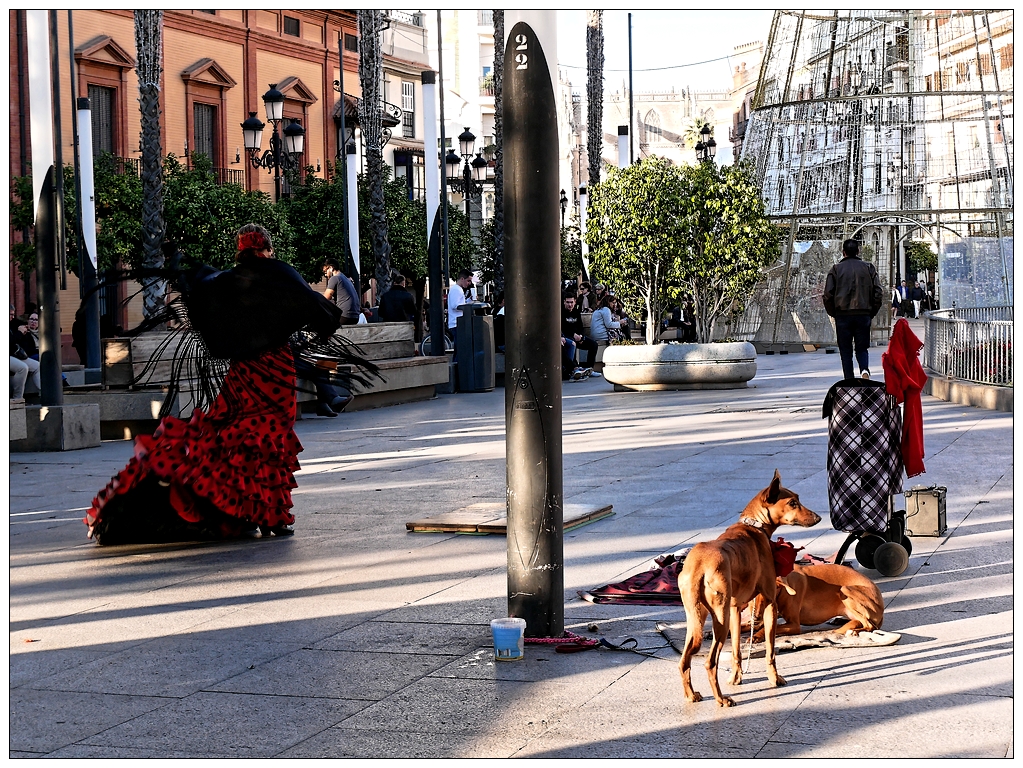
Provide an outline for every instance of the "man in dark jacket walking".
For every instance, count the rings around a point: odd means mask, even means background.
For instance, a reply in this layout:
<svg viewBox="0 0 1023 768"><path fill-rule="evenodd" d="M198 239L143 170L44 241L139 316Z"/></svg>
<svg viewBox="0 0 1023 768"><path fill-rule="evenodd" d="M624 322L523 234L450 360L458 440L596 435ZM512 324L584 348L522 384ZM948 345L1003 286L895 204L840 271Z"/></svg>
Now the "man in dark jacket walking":
<svg viewBox="0 0 1023 768"><path fill-rule="evenodd" d="M823 300L826 312L835 319L837 340L845 379L855 378L852 359L854 345L861 378L870 379L868 355L871 319L881 309L883 292L875 266L859 258L859 244L850 238L843 243L844 258L829 271L826 281Z"/></svg>

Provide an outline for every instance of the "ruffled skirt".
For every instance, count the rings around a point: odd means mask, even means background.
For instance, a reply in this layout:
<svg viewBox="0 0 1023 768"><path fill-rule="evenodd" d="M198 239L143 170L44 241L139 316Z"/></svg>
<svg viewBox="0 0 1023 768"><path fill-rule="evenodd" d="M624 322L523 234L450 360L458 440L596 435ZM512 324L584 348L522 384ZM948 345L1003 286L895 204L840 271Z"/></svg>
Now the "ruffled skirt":
<svg viewBox="0 0 1023 768"><path fill-rule="evenodd" d="M297 486L293 474L300 467L296 456L303 448L293 429L296 415L294 362L290 348L285 346L253 359L233 362L221 390L207 413L196 410L188 421L166 416L152 436L137 437L134 456L95 498L84 520L92 537L102 544L238 537L257 526L272 527L293 523L291 489Z"/></svg>

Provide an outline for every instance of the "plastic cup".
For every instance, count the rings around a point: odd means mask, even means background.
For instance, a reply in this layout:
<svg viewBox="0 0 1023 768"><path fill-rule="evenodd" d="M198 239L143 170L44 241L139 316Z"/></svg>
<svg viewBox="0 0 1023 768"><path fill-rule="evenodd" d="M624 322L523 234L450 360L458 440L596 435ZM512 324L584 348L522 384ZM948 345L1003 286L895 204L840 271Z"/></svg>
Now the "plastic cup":
<svg viewBox="0 0 1023 768"><path fill-rule="evenodd" d="M526 626L526 620L519 618L508 617L495 619L490 623L493 638L495 659L499 661L512 661L524 659L524 634Z"/></svg>

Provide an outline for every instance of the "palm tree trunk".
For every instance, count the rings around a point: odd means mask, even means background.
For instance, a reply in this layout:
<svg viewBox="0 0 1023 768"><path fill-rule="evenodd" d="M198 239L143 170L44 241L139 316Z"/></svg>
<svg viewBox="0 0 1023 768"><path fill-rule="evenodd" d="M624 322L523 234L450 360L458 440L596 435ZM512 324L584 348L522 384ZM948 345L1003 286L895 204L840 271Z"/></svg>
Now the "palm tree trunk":
<svg viewBox="0 0 1023 768"><path fill-rule="evenodd" d="M162 248L165 231L163 208L162 150L161 146L159 96L162 67L162 10L134 10L138 85L141 114L141 173L143 188L142 217L143 268L161 268L164 262ZM162 308L166 286L165 281L148 279L143 286L143 312L145 317L150 317Z"/></svg>
<svg viewBox="0 0 1023 768"><path fill-rule="evenodd" d="M494 63L494 87L495 107L494 124L496 149L495 154L495 178L494 182L495 202L494 225L494 254L495 260L494 269L496 291L503 291L505 280L504 274L503 207L503 129L502 106L504 52L504 10L494 10L493 15L495 48Z"/></svg>
<svg viewBox="0 0 1023 768"><path fill-rule="evenodd" d="M587 11L586 47L587 51L587 132L588 176L589 187L599 184L601 177L601 153L603 141L603 96L604 40L601 10Z"/></svg>
<svg viewBox="0 0 1023 768"><path fill-rule="evenodd" d="M384 12L376 10L358 10L360 45L359 75L362 92L359 108L359 118L365 150L366 172L370 193L371 232L374 250L376 289L378 298L390 288L390 247L388 239L383 187L383 163L381 134L383 101L382 94L382 62L381 33L386 27Z"/></svg>

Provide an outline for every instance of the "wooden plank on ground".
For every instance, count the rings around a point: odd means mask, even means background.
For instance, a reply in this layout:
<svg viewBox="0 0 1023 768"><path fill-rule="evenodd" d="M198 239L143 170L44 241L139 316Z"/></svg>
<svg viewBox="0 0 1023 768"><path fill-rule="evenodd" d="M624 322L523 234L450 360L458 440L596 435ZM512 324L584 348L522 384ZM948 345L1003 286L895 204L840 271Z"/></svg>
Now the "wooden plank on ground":
<svg viewBox="0 0 1023 768"><path fill-rule="evenodd" d="M464 533L507 534L507 523L504 504L499 502L481 502L453 511L406 523L406 530L416 532L453 532ZM612 504L603 505L565 504L563 514L563 530L570 530L614 514Z"/></svg>

